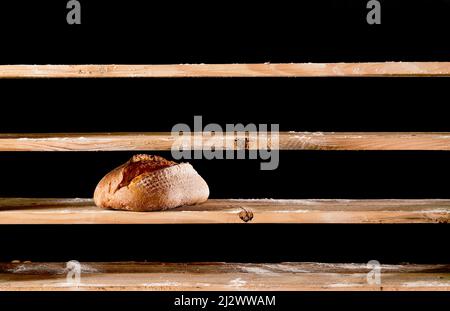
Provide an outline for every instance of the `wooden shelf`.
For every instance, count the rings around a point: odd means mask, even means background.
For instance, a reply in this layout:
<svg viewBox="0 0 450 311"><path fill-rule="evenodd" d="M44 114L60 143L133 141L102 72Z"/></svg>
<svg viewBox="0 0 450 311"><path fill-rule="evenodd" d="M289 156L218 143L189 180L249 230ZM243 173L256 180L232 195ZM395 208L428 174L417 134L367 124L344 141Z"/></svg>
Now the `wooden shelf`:
<svg viewBox="0 0 450 311"><path fill-rule="evenodd" d="M198 77L379 77L402 76L450 76L450 62L374 62L372 63L297 63L231 64L182 64L160 65L0 65L0 78L110 78L114 77L129 78L141 77L152 78L168 77L173 78Z"/></svg>
<svg viewBox="0 0 450 311"><path fill-rule="evenodd" d="M269 199L255 200L210 200L204 204L159 212L135 212L106 210L95 207L92 199L49 199L1 198L0 203L0 224L166 224L261 223L448 223L450 219L450 200L273 200Z"/></svg>
<svg viewBox="0 0 450 311"><path fill-rule="evenodd" d="M149 132L147 133L89 133L23 134L0 134L0 151L121 151L125 150L138 151L168 151L182 143L176 137L167 132L163 133ZM278 138L278 148L282 150L430 150L450 150L450 133L446 132L280 132ZM274 138L272 140L269 132L265 138L254 133L248 134L239 132L235 134L221 134L217 133L212 137L206 134L187 134L187 139L191 141L190 149L210 149L212 145L218 150L255 150L269 147L275 149Z"/></svg>
<svg viewBox="0 0 450 311"><path fill-rule="evenodd" d="M140 263L132 262L110 263L81 263L80 283L68 283L66 278L67 272L66 263L6 263L0 264L0 291L79 290L106 291L134 291L138 290L161 291L240 291L244 290L261 291L414 291L450 291L450 265L381 265L381 284L368 284L367 279L367 272L372 271L363 264L291 263L250 264L234 263Z"/></svg>

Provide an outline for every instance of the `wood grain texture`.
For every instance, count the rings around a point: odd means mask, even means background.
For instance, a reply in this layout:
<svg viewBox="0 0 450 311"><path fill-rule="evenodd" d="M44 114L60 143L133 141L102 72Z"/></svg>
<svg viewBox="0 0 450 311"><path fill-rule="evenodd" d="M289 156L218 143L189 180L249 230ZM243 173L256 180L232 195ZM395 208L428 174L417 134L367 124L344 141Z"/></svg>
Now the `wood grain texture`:
<svg viewBox="0 0 450 311"><path fill-rule="evenodd" d="M110 263L81 263L80 283L68 283L66 277L68 270L65 263L0 263L0 290L5 291L78 290L89 291L145 291L242 291L246 290L259 291L412 291L450 291L450 265L381 265L381 285L369 284L367 280L367 273L372 270L364 264L295 263L294 262L262 264L245 263L140 263L132 262Z"/></svg>
<svg viewBox="0 0 450 311"><path fill-rule="evenodd" d="M210 150L213 145L216 150L259 150L263 149L298 150L430 150L450 150L450 132L294 132L281 132L277 135L269 132L256 132L216 133L212 136L207 133L186 133L181 136L173 135L169 132L123 133L76 133L26 134L0 134L0 151L122 151L126 150L133 151L158 151L177 150L181 147L192 150L197 149Z"/></svg>
<svg viewBox="0 0 450 311"><path fill-rule="evenodd" d="M376 62L372 63L286 63L242 64L194 64L150 65L0 65L0 78L89 78L136 77L154 78L169 77L177 78L192 77L351 77L404 76L450 76L450 62Z"/></svg>
<svg viewBox="0 0 450 311"><path fill-rule="evenodd" d="M448 223L450 219L450 200L273 200L269 199L251 200L209 200L205 203L200 205L183 207L171 210L159 212L135 212L106 210L95 207L91 199L43 199L1 198L0 203L0 224L181 224L216 223L353 223Z"/></svg>

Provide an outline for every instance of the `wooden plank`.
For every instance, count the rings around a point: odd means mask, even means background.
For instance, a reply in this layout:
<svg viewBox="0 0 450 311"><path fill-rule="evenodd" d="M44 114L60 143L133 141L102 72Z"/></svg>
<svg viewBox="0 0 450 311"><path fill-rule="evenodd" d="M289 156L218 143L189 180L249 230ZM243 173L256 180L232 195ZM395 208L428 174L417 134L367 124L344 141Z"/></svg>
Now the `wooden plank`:
<svg viewBox="0 0 450 311"><path fill-rule="evenodd" d="M171 77L175 78L196 77L366 77L415 76L450 76L450 62L375 62L371 63L292 63L236 64L183 64L161 65L0 65L0 78L109 78L116 77L127 78L131 77L160 78Z"/></svg>
<svg viewBox="0 0 450 311"><path fill-rule="evenodd" d="M132 262L112 263L81 263L80 281L75 283L66 279L67 272L66 263L20 263L0 263L0 290L5 291L75 290L96 291L142 291L241 291L245 290L258 291L418 291L450 291L450 265L380 265L381 284L368 284L367 275L371 270L364 264L295 263L272 263L268 264L236 263L141 263Z"/></svg>
<svg viewBox="0 0 450 311"><path fill-rule="evenodd" d="M91 199L43 199L1 198L0 203L0 224L181 224L216 223L362 223L448 223L450 219L450 200L273 200L269 199L251 200L209 200L204 204L179 208L160 212L135 212L106 210L95 207Z"/></svg>
<svg viewBox="0 0 450 311"><path fill-rule="evenodd" d="M269 132L256 132L216 133L212 136L207 133L187 133L180 137L169 132L125 133L76 133L24 134L0 134L0 151L121 151L125 150L138 151L168 151L174 149L178 150L184 142L184 149L198 149L210 150L212 145L217 150L257 150L270 148L284 150L429 150L450 150L450 132L292 132L281 132L277 135Z"/></svg>

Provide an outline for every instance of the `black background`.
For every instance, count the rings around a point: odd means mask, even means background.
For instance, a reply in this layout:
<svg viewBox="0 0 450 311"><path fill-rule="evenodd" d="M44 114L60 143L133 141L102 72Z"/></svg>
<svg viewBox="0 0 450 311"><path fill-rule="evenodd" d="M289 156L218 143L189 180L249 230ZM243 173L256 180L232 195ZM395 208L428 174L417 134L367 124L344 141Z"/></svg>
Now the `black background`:
<svg viewBox="0 0 450 311"><path fill-rule="evenodd" d="M450 61L449 25L450 1L382 1L382 25L366 25L366 1L349 0L331 1L202 1L178 3L174 1L82 1L82 25L68 26L65 20L65 1L4 1L0 4L1 64L92 63L147 63L308 62L374 61ZM450 131L447 111L449 78L315 78L199 79L84 79L0 80L1 132L74 132L169 131L177 122L192 124L194 115L202 115L204 123L278 123L283 131ZM362 262L375 259L383 263L450 263L447 225L218 225L12 226L0 226L0 260L65 261L106 261L123 260L275 262L280 261ZM192 161L195 167L210 185L212 198L450 198L447 179L450 168L450 155L445 152L347 152L281 151L279 169L275 171L259 171L259 161L241 160ZM0 153L0 194L5 197L90 197L99 179L112 168L127 160L133 152L102 152L56 153ZM411 297L396 296L401 300L412 303ZM169 153L157 153L170 158Z"/></svg>
<svg viewBox="0 0 450 311"><path fill-rule="evenodd" d="M19 2L12 0L5 0L0 3L0 25L2 29L2 63L192 63L233 62L299 62L366 61L447 60L450 43L447 39L450 22L448 16L449 0L382 0L382 24L374 26L366 24L367 0L245 1L234 0L206 1L196 1L82 0L82 25L67 25L66 20L66 0L47 0Z"/></svg>

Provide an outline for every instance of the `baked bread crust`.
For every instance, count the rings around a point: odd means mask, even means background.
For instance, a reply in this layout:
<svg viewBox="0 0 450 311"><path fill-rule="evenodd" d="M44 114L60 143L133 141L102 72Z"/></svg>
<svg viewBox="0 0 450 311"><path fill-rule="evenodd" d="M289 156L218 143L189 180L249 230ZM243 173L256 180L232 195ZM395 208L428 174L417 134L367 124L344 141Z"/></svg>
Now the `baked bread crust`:
<svg viewBox="0 0 450 311"><path fill-rule="evenodd" d="M177 164L176 162L170 161L158 156L144 155L134 155L129 161L113 170L103 177L96 187L94 194L94 201L96 205L103 208L133 211L152 211L165 210L185 205L192 205L204 202L208 199L209 193L209 189L206 183L190 164L186 163Z"/></svg>

